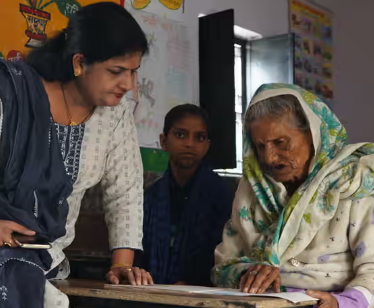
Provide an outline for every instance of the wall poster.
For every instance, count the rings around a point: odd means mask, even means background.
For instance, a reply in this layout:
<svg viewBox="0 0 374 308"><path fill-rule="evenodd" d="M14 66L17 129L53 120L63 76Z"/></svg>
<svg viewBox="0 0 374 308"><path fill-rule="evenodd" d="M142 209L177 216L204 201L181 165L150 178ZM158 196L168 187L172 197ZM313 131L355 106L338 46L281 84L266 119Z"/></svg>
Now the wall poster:
<svg viewBox="0 0 374 308"><path fill-rule="evenodd" d="M331 106L334 97L333 78L333 65L332 67L333 53L332 24L332 13L305 0L290 0L290 31L295 34L295 83L318 96Z"/></svg>

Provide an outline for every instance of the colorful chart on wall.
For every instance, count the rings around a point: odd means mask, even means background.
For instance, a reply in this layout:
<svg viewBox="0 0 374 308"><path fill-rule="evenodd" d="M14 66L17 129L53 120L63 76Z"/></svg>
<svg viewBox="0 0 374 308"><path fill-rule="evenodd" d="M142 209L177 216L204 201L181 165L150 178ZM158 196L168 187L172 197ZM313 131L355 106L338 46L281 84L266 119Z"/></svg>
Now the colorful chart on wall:
<svg viewBox="0 0 374 308"><path fill-rule="evenodd" d="M295 83L304 88L314 93L331 106L334 97L333 80L333 68L332 64L333 56L332 21L332 13L320 7L303 0L290 0L290 29L295 35Z"/></svg>
<svg viewBox="0 0 374 308"><path fill-rule="evenodd" d="M179 104L197 102L197 97L198 93L194 93L192 85L192 79L190 69L191 65L191 61L198 61L197 56L193 58L191 50L195 50L190 44L188 28L180 22L169 20L157 15L133 9L127 0L125 6L138 22L147 36L150 48L149 54L144 57L138 73L138 82L133 91L128 94L128 97L133 104L134 108L134 114L138 132L140 146L151 148L160 148L159 139L159 135L162 131L163 127L164 118L167 112L173 107Z"/></svg>
<svg viewBox="0 0 374 308"><path fill-rule="evenodd" d="M127 0L126 3L134 9L140 11L156 14L156 15L175 20L183 20L183 16L184 10L185 0Z"/></svg>
<svg viewBox="0 0 374 308"><path fill-rule="evenodd" d="M13 61L18 60L25 56L30 48L36 48L42 45L45 40L50 36L66 27L69 16L77 11L81 7L96 2L100 2L97 0L0 0L0 26L1 30L0 43L0 57ZM111 1L124 5L124 0Z"/></svg>

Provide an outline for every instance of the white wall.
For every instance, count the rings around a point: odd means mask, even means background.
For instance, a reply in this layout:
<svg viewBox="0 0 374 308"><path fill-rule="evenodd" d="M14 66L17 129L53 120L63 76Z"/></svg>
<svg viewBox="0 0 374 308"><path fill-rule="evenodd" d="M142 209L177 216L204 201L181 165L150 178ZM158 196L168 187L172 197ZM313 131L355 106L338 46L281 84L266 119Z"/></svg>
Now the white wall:
<svg viewBox="0 0 374 308"><path fill-rule="evenodd" d="M186 22L189 26L196 27L198 23L196 18L200 14L207 14L232 8L235 10L235 24L246 29L254 31L264 36L268 36L286 33L288 30L288 22L287 18L288 7L287 0L186 0L185 7Z"/></svg>

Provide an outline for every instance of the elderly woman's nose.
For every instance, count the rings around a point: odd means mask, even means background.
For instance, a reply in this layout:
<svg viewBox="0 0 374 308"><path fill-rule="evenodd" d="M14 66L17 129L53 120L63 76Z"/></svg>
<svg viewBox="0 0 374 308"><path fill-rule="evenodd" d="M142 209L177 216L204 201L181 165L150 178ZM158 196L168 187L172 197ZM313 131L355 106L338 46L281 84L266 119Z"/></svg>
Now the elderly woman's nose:
<svg viewBox="0 0 374 308"><path fill-rule="evenodd" d="M263 158L265 163L268 165L272 165L277 161L278 157L278 156L276 153L276 151L272 145L266 145L265 148L265 150L263 154L264 156Z"/></svg>

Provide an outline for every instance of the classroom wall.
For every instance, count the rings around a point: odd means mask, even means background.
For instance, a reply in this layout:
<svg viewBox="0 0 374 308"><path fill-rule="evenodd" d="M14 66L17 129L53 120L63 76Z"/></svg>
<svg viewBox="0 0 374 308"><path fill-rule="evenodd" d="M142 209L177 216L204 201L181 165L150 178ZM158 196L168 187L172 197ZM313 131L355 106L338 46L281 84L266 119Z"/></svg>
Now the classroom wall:
<svg viewBox="0 0 374 308"><path fill-rule="evenodd" d="M259 33L264 36L282 34L288 31L288 22L286 17L288 13L288 4L287 0L204 0L186 0L185 9L185 16L187 25L197 28L197 16L200 14L207 14L232 8L235 8L235 23L239 26Z"/></svg>
<svg viewBox="0 0 374 308"><path fill-rule="evenodd" d="M350 142L374 142L374 101L373 97L374 83L374 39L373 35L374 23L373 15L374 9L374 0L318 0L317 2L329 8L334 14L334 65L335 73L334 77L335 91L335 101L334 110L342 121L346 127L349 135Z"/></svg>
<svg viewBox="0 0 374 308"><path fill-rule="evenodd" d="M334 69L335 101L334 110L347 128L351 142L360 142L369 141L374 142L374 103L371 98L371 92L374 87L374 79L373 75L374 69L374 40L372 34L374 27L374 20L372 16L374 9L374 0L315 0L315 2L330 9L334 14ZM258 33L264 36L270 36L288 32L288 0L186 0L184 20L191 30L191 39L196 42L195 50L197 56L198 26L197 15L213 13L221 10L235 8L235 24ZM196 60L192 71L198 76L198 64ZM198 82L194 89L198 91Z"/></svg>

